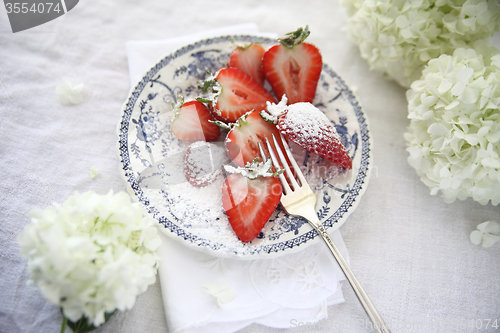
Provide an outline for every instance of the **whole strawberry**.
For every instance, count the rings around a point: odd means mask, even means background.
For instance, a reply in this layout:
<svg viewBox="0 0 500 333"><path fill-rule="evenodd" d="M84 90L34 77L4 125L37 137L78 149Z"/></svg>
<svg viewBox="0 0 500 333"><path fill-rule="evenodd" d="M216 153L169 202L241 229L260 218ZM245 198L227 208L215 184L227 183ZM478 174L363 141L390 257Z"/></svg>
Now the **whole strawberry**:
<svg viewBox="0 0 500 333"><path fill-rule="evenodd" d="M299 102L313 102L316 92L317 85L321 74L323 64L320 52L314 45L303 42L310 34L308 26L288 34L283 38L279 39L280 43L271 47L264 55L263 60L263 70L267 80L270 84L277 98L280 100L285 93L287 97L290 105Z"/></svg>
<svg viewBox="0 0 500 333"><path fill-rule="evenodd" d="M261 112L261 116L268 122L275 123L280 133L288 139L305 149L347 169L352 169L352 161L335 127L325 114L320 110L310 103L306 103L302 102L293 104L287 106L286 96L284 96L281 102L277 104L269 104L266 112Z"/></svg>

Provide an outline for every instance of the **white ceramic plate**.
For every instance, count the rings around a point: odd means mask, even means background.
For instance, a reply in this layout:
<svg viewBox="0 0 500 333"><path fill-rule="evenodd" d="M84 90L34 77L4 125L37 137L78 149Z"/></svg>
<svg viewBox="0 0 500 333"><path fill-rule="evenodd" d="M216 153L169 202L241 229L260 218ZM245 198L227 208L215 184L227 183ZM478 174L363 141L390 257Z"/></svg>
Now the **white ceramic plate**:
<svg viewBox="0 0 500 333"><path fill-rule="evenodd" d="M197 82L205 78L207 71L214 73L228 63L230 54L236 44L240 45L252 42L261 42L266 48L278 42L271 39L252 36L224 36L205 40L184 47L164 58L151 69L132 90L127 101L124 105L118 131L118 152L122 168L122 174L131 192L158 222L165 233L188 245L216 256L249 259L275 256L293 252L321 240L304 219L288 215L279 207L256 239L248 243L242 243L234 233L222 209L221 196L221 187L224 177L223 171L212 184L204 187L194 187L186 181L183 169L184 154L189 144L176 139L170 131L172 105L181 94L188 100L199 96ZM336 127L353 160L353 169L348 171L292 145L292 149L297 160L318 197L317 212L321 222L329 231L339 228L356 207L368 183L371 143L366 116L351 91L337 74L328 66L324 64L314 104L325 113ZM212 149L212 156L222 156L224 133ZM214 169L221 168L216 158Z"/></svg>

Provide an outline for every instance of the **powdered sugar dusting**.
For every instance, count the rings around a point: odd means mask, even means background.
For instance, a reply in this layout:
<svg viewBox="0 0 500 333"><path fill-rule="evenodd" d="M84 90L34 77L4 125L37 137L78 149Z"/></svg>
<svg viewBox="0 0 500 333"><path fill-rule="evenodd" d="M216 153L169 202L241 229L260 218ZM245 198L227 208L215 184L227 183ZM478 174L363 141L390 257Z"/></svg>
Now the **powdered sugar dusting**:
<svg viewBox="0 0 500 333"><path fill-rule="evenodd" d="M263 111L260 114L262 118L268 122L273 124L277 124L278 122L279 117L287 110L287 104L288 100L286 96L287 95L283 95L281 101L277 104L268 101L266 104L267 104L267 112Z"/></svg>
<svg viewBox="0 0 500 333"><path fill-rule="evenodd" d="M272 172L272 161L273 160L269 159L265 162L258 162L258 159L250 162L244 167L235 167L228 165L224 166L225 170L230 173L239 173L244 176L250 179L255 179L259 177L269 177L273 176L277 174Z"/></svg>
<svg viewBox="0 0 500 333"><path fill-rule="evenodd" d="M335 128L331 123L327 116L320 110L310 103L296 103L288 106L286 113L286 117L280 121L279 126L284 133L302 133L298 138L298 144L302 143L310 144L320 138L331 135L340 140L340 139Z"/></svg>
<svg viewBox="0 0 500 333"><path fill-rule="evenodd" d="M189 146L185 155L184 166L185 175L190 184L194 186L206 186L214 182L216 178L223 175L222 170L223 164L228 162L229 160L225 152L224 147L204 141L198 141L193 143Z"/></svg>

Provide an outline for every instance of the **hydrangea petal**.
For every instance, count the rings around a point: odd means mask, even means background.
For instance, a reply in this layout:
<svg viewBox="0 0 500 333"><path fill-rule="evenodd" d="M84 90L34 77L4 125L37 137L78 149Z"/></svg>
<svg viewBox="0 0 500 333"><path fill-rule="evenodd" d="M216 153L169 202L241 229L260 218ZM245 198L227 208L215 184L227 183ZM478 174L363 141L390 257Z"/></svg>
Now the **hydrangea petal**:
<svg viewBox="0 0 500 333"><path fill-rule="evenodd" d="M60 104L65 105L76 105L82 103L84 100L83 92L84 88L84 84L80 84L73 86L67 79L63 79L61 83L57 86L55 90L58 95L59 100Z"/></svg>
<svg viewBox="0 0 500 333"><path fill-rule="evenodd" d="M489 247L493 246L496 242L500 241L500 236L494 235L487 233L483 235L483 242L482 246L485 247Z"/></svg>
<svg viewBox="0 0 500 333"><path fill-rule="evenodd" d="M480 223L477 227L477 229L485 233L497 234L500 233L500 226L497 222L493 221L487 221Z"/></svg>
<svg viewBox="0 0 500 333"><path fill-rule="evenodd" d="M481 244L481 243L483 239L483 234L482 232L478 230L475 230L470 233L470 240L473 244L477 245Z"/></svg>

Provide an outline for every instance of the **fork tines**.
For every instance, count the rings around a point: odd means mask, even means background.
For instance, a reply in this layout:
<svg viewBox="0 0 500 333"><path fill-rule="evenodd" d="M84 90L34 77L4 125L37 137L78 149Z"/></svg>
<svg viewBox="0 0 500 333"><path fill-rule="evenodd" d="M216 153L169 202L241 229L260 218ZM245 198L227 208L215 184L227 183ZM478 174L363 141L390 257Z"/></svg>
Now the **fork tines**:
<svg viewBox="0 0 500 333"><path fill-rule="evenodd" d="M282 167L285 171L286 177L282 172L279 176L283 189L285 195L292 192L307 183L297 163L294 158L290 149L284 137L280 133L280 138L286 153L286 158L277 141L276 137L272 134L275 149L278 156L277 157L272 146L266 137L266 142L274 167L279 171ZM265 162L268 158L265 154L259 142L259 147L261 155ZM287 159L292 164L293 172L288 163Z"/></svg>

